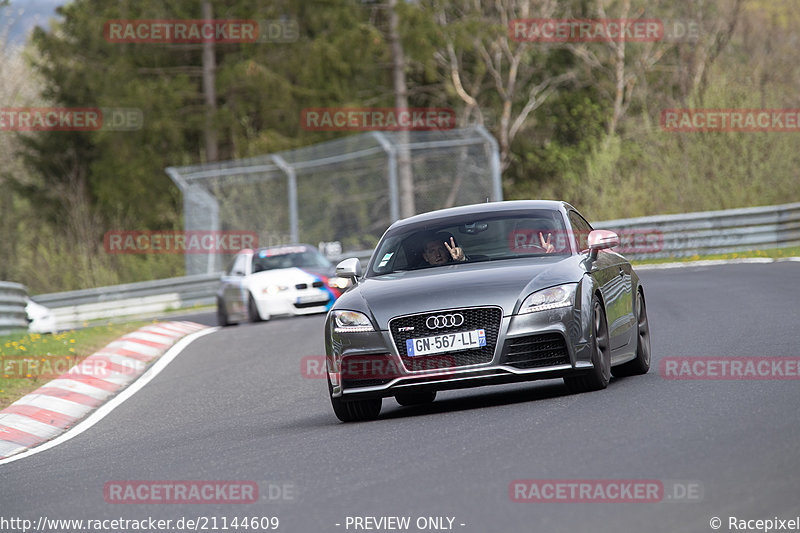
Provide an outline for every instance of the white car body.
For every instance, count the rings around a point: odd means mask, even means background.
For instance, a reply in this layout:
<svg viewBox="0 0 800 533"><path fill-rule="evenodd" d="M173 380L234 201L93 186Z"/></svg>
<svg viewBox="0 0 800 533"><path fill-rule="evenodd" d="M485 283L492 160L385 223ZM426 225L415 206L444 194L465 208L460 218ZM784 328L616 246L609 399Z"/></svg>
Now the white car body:
<svg viewBox="0 0 800 533"><path fill-rule="evenodd" d="M327 312L348 282L332 276L334 267L310 245L295 245L254 250L243 250L235 257L229 269L222 277L220 289L217 296L218 319L221 326L248 320L261 321L280 315L303 315ZM259 271L260 261L270 261L277 258L285 259L286 267ZM309 267L288 265L309 260L313 263Z"/></svg>
<svg viewBox="0 0 800 533"><path fill-rule="evenodd" d="M57 331L57 326L56 317L50 309L29 299L25 307L29 322L28 331L31 333L53 333Z"/></svg>

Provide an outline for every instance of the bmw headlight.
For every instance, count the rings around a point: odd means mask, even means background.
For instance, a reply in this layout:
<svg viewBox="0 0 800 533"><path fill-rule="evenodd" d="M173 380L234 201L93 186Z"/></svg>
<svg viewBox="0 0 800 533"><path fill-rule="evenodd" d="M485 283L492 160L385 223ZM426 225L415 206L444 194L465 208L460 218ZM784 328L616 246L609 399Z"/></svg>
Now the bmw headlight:
<svg viewBox="0 0 800 533"><path fill-rule="evenodd" d="M265 294L273 295L288 290L289 287L284 285L271 285L266 287L261 291Z"/></svg>
<svg viewBox="0 0 800 533"><path fill-rule="evenodd" d="M532 293L523 301L518 314L525 314L545 310L555 309L563 307L569 307L573 305L577 283L571 283L545 289Z"/></svg>
<svg viewBox="0 0 800 533"><path fill-rule="evenodd" d="M332 320L335 333L343 333L366 332L375 331L368 317L362 313L353 311L332 311Z"/></svg>

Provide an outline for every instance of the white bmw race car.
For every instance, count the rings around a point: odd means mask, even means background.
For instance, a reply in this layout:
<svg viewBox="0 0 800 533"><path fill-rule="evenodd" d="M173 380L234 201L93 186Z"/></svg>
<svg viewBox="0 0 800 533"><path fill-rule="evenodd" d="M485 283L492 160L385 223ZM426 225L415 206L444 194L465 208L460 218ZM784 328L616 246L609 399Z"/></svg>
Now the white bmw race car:
<svg viewBox="0 0 800 533"><path fill-rule="evenodd" d="M217 315L219 325L226 326L248 320L255 322L267 320L276 315L301 315L326 312L350 284L349 280L334 276L335 269L332 264L311 245L295 245L243 250L235 256L229 268L222 277L220 288L217 294Z"/></svg>

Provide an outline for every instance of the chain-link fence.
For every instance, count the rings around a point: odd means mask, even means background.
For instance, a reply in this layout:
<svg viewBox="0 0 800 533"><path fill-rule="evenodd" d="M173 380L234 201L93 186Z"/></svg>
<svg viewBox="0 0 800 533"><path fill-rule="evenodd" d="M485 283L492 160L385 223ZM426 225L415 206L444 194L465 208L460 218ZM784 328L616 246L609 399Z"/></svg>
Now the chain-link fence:
<svg viewBox="0 0 800 533"><path fill-rule="evenodd" d="M478 126L463 129L403 132L373 131L299 149L251 158L210 164L166 168L167 172L184 194L184 230L236 230L257 232L260 246L300 242L311 243L339 241L344 251L371 249L388 226L400 217L398 178L398 152L407 149L410 159L416 213L421 213L441 208L502 199L497 141L483 128ZM222 269L227 258L218 254L186 254L186 274L212 273Z"/></svg>

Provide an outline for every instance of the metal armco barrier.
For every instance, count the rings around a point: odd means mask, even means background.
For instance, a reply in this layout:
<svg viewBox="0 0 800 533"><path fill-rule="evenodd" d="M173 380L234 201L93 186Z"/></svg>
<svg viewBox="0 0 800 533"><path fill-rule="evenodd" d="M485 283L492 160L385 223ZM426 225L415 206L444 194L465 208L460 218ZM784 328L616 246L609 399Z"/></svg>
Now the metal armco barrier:
<svg viewBox="0 0 800 533"><path fill-rule="evenodd" d="M0 335L8 333L15 330L26 330L28 326L27 315L25 307L27 303L27 290L24 285L18 283L8 282L0 282Z"/></svg>
<svg viewBox="0 0 800 533"><path fill-rule="evenodd" d="M35 302L50 308L54 313L59 329L67 329L81 325L85 322L121 317L141 316L145 317L199 305L210 305L214 303L214 295L219 283L220 273L172 278L72 291L39 295L32 298Z"/></svg>
<svg viewBox="0 0 800 533"><path fill-rule="evenodd" d="M660 236L659 246L644 253L626 253L626 257L637 259L668 257L683 257L699 254L719 253L800 245L800 203L782 205L684 214L654 216L606 221L593 224L595 228L611 229L620 233L624 244L627 231ZM214 305L220 273L198 275L35 296L35 301L52 309L57 317L59 328L78 326L86 321L136 315L146 316L198 305ZM358 256L365 267L371 251L345 252L342 257ZM24 311L14 317L24 320ZM0 310L0 328L3 319Z"/></svg>
<svg viewBox="0 0 800 533"><path fill-rule="evenodd" d="M800 203L782 205L670 215L663 215L605 221L593 224L594 228L615 230L624 238L626 230L633 230L655 235L660 241L660 245L644 253L625 253L627 258L640 259L689 256L783 247L800 245Z"/></svg>

